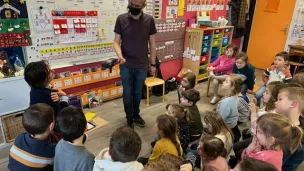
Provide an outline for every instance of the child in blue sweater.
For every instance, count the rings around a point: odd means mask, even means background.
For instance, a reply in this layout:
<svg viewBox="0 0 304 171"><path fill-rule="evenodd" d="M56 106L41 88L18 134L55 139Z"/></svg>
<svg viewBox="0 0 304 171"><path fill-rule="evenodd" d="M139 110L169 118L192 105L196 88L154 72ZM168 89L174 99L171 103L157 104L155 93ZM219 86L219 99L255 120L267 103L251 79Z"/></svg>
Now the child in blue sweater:
<svg viewBox="0 0 304 171"><path fill-rule="evenodd" d="M236 74L230 74L223 83L222 88L229 92L229 96L223 98L220 102L218 106L217 110L223 118L225 122L225 123L232 131L235 137L234 142L238 142L240 137L241 137L240 131L238 127L238 123L239 113L238 109L239 99L238 94L241 92L243 81L241 76Z"/></svg>

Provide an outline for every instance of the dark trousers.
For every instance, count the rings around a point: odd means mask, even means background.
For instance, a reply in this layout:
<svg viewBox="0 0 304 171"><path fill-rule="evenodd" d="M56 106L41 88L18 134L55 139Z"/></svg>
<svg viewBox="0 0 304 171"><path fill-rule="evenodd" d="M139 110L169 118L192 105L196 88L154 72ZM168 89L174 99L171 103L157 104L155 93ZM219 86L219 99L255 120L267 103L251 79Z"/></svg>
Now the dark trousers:
<svg viewBox="0 0 304 171"><path fill-rule="evenodd" d="M249 139L246 139L242 141L238 142L233 145L233 149L237 160L239 161L241 160L241 156L244 149L248 147L252 141L252 138L247 138Z"/></svg>
<svg viewBox="0 0 304 171"><path fill-rule="evenodd" d="M150 158L143 157L139 157L137 160L138 162L144 165L146 165L148 163L149 159Z"/></svg>
<svg viewBox="0 0 304 171"><path fill-rule="evenodd" d="M148 68L132 68L125 65L120 65L120 74L122 82L123 90L123 98L124 108L126 115L126 117L128 121L133 122L133 119L139 117L140 110L139 108L142 95L142 88L147 75Z"/></svg>
<svg viewBox="0 0 304 171"><path fill-rule="evenodd" d="M234 136L234 143L238 142L241 137L241 133L238 127L238 125L237 125L233 128L231 128L231 130Z"/></svg>

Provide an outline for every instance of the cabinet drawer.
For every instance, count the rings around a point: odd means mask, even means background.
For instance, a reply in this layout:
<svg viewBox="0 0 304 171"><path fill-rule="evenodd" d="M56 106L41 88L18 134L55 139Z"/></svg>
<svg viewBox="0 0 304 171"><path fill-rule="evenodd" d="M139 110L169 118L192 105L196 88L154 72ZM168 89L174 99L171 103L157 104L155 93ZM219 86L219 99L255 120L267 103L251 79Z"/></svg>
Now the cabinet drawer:
<svg viewBox="0 0 304 171"><path fill-rule="evenodd" d="M1 80L0 87L0 115L8 114L11 113L23 110L29 107L30 99L30 88L22 76L20 79L11 78L6 78L5 80Z"/></svg>

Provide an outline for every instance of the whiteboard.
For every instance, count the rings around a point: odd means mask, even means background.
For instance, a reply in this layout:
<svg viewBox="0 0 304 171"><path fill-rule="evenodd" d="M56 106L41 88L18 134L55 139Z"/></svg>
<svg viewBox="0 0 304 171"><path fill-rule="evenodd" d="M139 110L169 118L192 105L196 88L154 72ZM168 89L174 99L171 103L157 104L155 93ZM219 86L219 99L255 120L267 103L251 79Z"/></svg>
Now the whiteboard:
<svg viewBox="0 0 304 171"><path fill-rule="evenodd" d="M81 63L86 63L100 60L102 58L111 57L116 56L112 44L114 37L114 32L113 32L117 16L128 11L127 10L128 0L27 0L27 8L31 30L32 46L25 47L25 55L28 63L43 60L48 60L51 65L65 65ZM53 18L51 14L52 10L61 11L70 10L68 11L79 10L92 11L97 9L98 15L98 29L99 33L98 40L83 42L76 42L64 43L64 44L54 40L54 30L52 20Z"/></svg>

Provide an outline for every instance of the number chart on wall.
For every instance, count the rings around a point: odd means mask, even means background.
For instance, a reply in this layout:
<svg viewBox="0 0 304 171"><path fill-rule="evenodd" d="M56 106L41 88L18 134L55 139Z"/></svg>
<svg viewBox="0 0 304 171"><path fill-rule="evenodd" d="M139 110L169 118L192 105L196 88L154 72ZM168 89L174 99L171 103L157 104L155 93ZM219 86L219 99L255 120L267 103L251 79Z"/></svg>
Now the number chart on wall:
<svg viewBox="0 0 304 171"><path fill-rule="evenodd" d="M115 56L115 53L112 44L114 37L114 32L113 32L117 16L127 11L128 0L27 0L27 8L29 21L31 28L32 45L25 48L28 62L43 60L47 60L51 64L72 64L80 62L86 62L95 61L105 57Z"/></svg>

